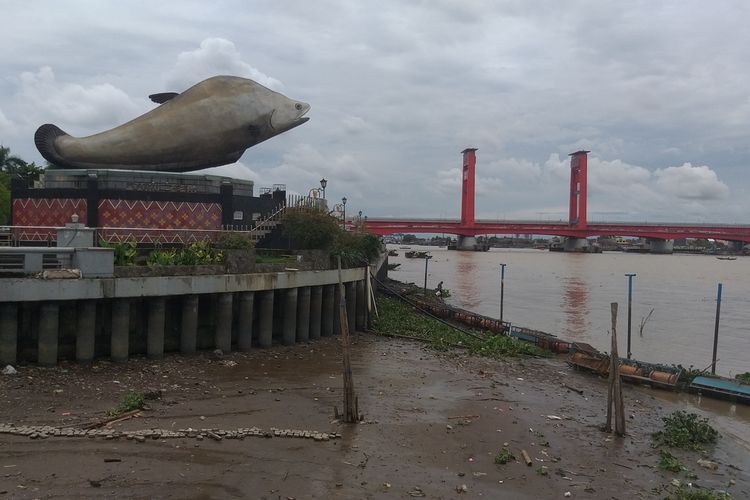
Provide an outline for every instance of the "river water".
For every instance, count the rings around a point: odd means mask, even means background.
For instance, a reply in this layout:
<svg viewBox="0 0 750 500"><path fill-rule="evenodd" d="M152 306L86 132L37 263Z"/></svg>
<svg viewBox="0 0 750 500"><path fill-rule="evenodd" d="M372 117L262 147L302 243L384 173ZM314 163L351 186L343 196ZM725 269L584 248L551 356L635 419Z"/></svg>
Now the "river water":
<svg viewBox="0 0 750 500"><path fill-rule="evenodd" d="M447 301L458 307L499 318L500 264L505 262L504 320L514 324L551 333L568 340L585 342L609 352L610 302L619 302L618 329L619 355L625 357L627 333L627 280L624 273L634 273L631 352L634 358L645 361L706 368L711 362L716 305L717 283L723 283L718 351L717 373L730 376L750 370L750 257L739 257L732 262L705 255L657 255L614 252L599 254L571 254L529 249L493 249L487 252L458 252L436 247L412 247L418 250L429 250L433 256L428 265L428 287L435 288L440 280L453 294ZM423 285L425 263L423 259L406 259L398 245L388 245L399 253L399 257L390 257L389 262L402 264L388 275L394 279ZM638 326L653 308L653 312L640 335Z"/></svg>

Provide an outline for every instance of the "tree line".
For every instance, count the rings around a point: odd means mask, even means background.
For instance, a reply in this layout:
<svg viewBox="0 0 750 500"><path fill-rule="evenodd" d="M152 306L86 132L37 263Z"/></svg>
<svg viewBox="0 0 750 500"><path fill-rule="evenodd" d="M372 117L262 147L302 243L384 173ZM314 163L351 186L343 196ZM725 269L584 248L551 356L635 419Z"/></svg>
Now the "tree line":
<svg viewBox="0 0 750 500"><path fill-rule="evenodd" d="M40 175L44 172L44 167L38 166L33 162L29 163L17 156L12 154L10 148L0 145L0 224L10 224L11 204L11 181L14 179L23 179L27 181L38 180Z"/></svg>

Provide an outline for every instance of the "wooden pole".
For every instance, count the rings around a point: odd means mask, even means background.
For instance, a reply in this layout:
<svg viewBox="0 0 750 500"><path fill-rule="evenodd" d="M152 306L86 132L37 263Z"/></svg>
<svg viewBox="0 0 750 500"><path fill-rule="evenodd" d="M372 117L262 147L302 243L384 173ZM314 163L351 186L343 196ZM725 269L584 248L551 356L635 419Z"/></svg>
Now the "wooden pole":
<svg viewBox="0 0 750 500"><path fill-rule="evenodd" d="M371 294L370 267L369 262L366 267L365 274L365 294L366 300L366 319L365 324L368 331L371 327L372 319L371 321L372 309Z"/></svg>
<svg viewBox="0 0 750 500"><path fill-rule="evenodd" d="M358 419L357 399L355 395L351 365L349 347L350 343L349 334L348 316L346 308L346 300L342 277L341 259L339 255L338 260L338 271L339 291L341 299L338 312L340 320L341 339L343 366L343 382L344 388L343 401L344 411L343 417L345 423L356 423Z"/></svg>
<svg viewBox="0 0 750 500"><path fill-rule="evenodd" d="M624 403L622 395L622 389L620 373L620 365L617 344L616 324L617 320L618 304L614 302L611 305L611 333L610 374L609 380L610 384L608 395L607 430L611 432L611 405L614 404L615 433L619 436L625 435L625 426Z"/></svg>

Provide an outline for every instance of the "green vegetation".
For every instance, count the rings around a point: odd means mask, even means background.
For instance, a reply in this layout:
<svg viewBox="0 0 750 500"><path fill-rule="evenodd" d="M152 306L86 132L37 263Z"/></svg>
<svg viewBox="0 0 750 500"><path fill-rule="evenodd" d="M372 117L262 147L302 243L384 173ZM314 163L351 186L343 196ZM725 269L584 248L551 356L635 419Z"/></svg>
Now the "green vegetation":
<svg viewBox="0 0 750 500"><path fill-rule="evenodd" d="M200 241L194 243L187 247L177 250L155 250L150 253L147 259L147 265L163 265L167 266L172 265L192 266L201 265L220 264L223 260L223 254L212 249L209 241Z"/></svg>
<svg viewBox="0 0 750 500"><path fill-rule="evenodd" d="M507 447L503 447L498 453L494 459L494 463L499 465L503 465L515 459L515 457L512 453Z"/></svg>
<svg viewBox="0 0 750 500"><path fill-rule="evenodd" d="M252 240L249 235L243 233L233 232L223 232L217 240L214 246L221 249L242 250L248 250L254 248L255 244Z"/></svg>
<svg viewBox="0 0 750 500"><path fill-rule="evenodd" d="M318 211L288 209L282 220L284 234L291 240L293 245L297 248L304 249L329 249L333 247L337 235L341 230L337 220L324 212Z"/></svg>
<svg viewBox="0 0 750 500"><path fill-rule="evenodd" d="M686 368L680 364L676 365L671 365L675 368L682 370L677 384L685 388L686 388L692 383L693 379L699 376L703 375L703 371L697 368L692 365Z"/></svg>
<svg viewBox="0 0 750 500"><path fill-rule="evenodd" d="M671 472L678 473L682 471L686 471L687 469L676 457L669 452L665 450L661 450L658 464L659 468L666 470Z"/></svg>
<svg viewBox="0 0 750 500"><path fill-rule="evenodd" d="M716 491L707 489L693 488L683 485L681 485L670 498L676 500L731 500L731 496L727 493L722 491Z"/></svg>
<svg viewBox="0 0 750 500"><path fill-rule="evenodd" d="M456 347L465 347L473 354L486 357L495 358L524 355L546 355L546 352L531 344L508 337L490 334L484 341L466 334L430 317L418 313L410 306L396 299L379 296L377 300L379 315L374 324L375 330L380 333L419 338L430 342L432 347L439 350L446 350Z"/></svg>
<svg viewBox="0 0 750 500"><path fill-rule="evenodd" d="M114 250L114 266L130 266L135 264L135 260L137 255L136 244L134 241L117 242L109 242L102 240L100 242L100 247L106 248L110 248Z"/></svg>
<svg viewBox="0 0 750 500"><path fill-rule="evenodd" d="M708 423L708 419L702 418L693 413L687 413L683 411L675 411L668 416L661 419L664 421L664 430L656 432L652 435L654 446L658 446L663 445L678 448L682 448L696 451L701 450L703 445L715 443L719 437L719 433L712 427Z"/></svg>
<svg viewBox="0 0 750 500"><path fill-rule="evenodd" d="M143 408L145 400L145 394L138 392L130 391L119 405L107 412L107 415L111 417L115 417L130 411L141 409Z"/></svg>
<svg viewBox="0 0 750 500"><path fill-rule="evenodd" d="M343 267L359 266L376 258L381 250L381 245L380 238L374 235L359 233L340 231L337 235L331 254L334 257L341 257Z"/></svg>
<svg viewBox="0 0 750 500"><path fill-rule="evenodd" d="M745 384L750 384L750 372L743 372L745 373L735 375L735 379L739 382Z"/></svg>
<svg viewBox="0 0 750 500"><path fill-rule="evenodd" d="M379 237L365 233L344 231L340 226L338 220L321 211L309 210L289 209L282 220L284 233L291 241L293 248L304 249L316 249L329 250L333 257L341 257L343 267L359 266L365 261L371 261L380 253L382 244Z"/></svg>
<svg viewBox="0 0 750 500"><path fill-rule="evenodd" d="M10 223L10 198L11 180L15 178L21 178L30 181L37 180L44 169L38 166L34 163L27 163L19 157L11 154L10 148L0 146L0 224L5 224Z"/></svg>

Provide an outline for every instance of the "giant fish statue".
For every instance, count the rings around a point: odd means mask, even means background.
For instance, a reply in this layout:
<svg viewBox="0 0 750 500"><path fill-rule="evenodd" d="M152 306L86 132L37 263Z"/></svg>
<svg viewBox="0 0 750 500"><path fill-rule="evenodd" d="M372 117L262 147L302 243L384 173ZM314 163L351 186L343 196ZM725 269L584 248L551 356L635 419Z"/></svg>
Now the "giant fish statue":
<svg viewBox="0 0 750 500"><path fill-rule="evenodd" d="M246 149L304 123L310 118L303 117L310 108L309 104L290 99L251 80L232 76L215 76L199 83L180 94L172 92L148 96L160 106L133 120L110 130L82 138L72 137L53 124L42 125L35 133L36 147L45 159L57 167L80 169L118 169L184 172L237 162Z"/></svg>

